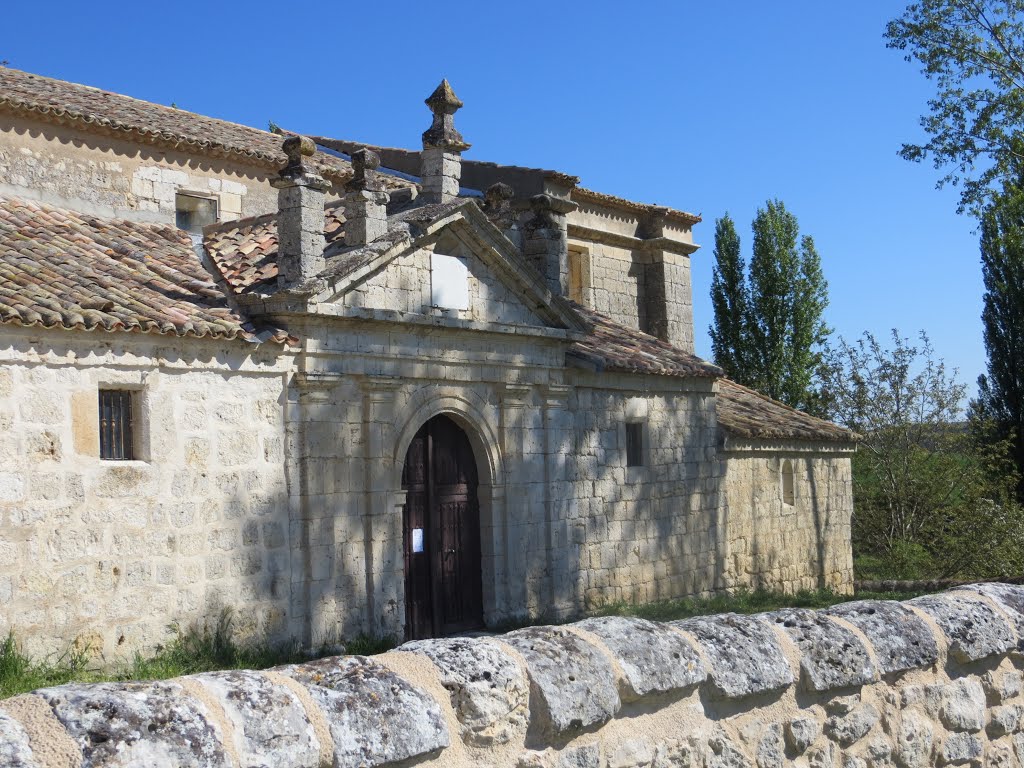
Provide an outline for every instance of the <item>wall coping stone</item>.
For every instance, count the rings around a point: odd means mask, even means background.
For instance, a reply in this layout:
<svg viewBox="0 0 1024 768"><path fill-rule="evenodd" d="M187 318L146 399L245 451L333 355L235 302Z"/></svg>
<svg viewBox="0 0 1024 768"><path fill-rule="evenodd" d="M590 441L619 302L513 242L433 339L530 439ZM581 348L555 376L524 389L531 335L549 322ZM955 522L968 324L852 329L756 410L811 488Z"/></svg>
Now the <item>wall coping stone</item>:
<svg viewBox="0 0 1024 768"><path fill-rule="evenodd" d="M1024 621L1024 586L984 583L907 601L855 601L820 611L789 609L755 616L721 615L662 624L634 618L598 617L563 626L530 627L496 637L426 640L404 644L391 657L334 657L260 672L232 671L197 674L170 681L74 684L48 688L0 702L0 765L21 768L165 766L312 768L426 763L448 765L486 764L544 768L667 768L675 766L789 765L794 758L814 764L885 765L979 764L980 756L1024 755L1024 715L1018 642ZM47 748L19 700L32 700L79 751L77 765ZM400 654L424 656L422 675L436 669L436 682L392 670ZM703 723L683 736L668 734L672 721L659 718L662 711Z"/></svg>

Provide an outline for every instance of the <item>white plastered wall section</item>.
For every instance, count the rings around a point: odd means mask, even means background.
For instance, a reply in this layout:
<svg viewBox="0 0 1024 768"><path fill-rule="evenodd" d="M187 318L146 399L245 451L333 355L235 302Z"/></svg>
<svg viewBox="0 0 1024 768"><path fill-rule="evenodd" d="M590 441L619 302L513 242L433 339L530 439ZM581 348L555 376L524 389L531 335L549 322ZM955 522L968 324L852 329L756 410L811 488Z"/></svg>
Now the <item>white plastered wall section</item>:
<svg viewBox="0 0 1024 768"><path fill-rule="evenodd" d="M279 349L258 349L246 343L92 332L47 331L0 327L0 533L0 632L14 631L33 654L61 651L76 639L111 660L167 641L169 622L215 621L222 607L234 608L234 628L242 637L263 634L279 638L286 636L289 593L288 509L284 467L284 383L289 360ZM98 388L133 389L141 460L109 461L98 458Z"/></svg>
<svg viewBox="0 0 1024 768"><path fill-rule="evenodd" d="M730 439L721 455L725 466L724 525L723 534L727 549L731 588L765 588L792 592L825 588L847 593L853 591L853 569L851 549L852 481L850 456L855 448L850 444ZM793 467L793 505L785 502L783 489L783 472L786 461Z"/></svg>
<svg viewBox="0 0 1024 768"><path fill-rule="evenodd" d="M277 210L277 192L271 187L265 170L212 159L204 159L77 131L0 115L0 195L17 196L93 215L171 224L175 222L175 196L178 192L216 199L221 221L263 214Z"/></svg>

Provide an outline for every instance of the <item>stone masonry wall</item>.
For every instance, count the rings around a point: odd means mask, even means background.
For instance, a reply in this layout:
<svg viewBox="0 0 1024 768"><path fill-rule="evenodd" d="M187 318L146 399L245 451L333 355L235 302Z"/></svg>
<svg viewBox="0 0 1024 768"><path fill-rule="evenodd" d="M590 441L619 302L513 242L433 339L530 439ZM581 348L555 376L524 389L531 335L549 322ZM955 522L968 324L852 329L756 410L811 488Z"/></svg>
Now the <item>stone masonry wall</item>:
<svg viewBox="0 0 1024 768"><path fill-rule="evenodd" d="M64 128L57 131L52 127L6 116L0 122L0 194L13 195L97 215L174 224L175 218L175 194L179 191L217 199L221 221L277 211L277 191L270 186L265 171L141 146Z"/></svg>
<svg viewBox="0 0 1024 768"><path fill-rule="evenodd" d="M660 624L634 618L598 617L568 625L531 627L495 637L416 641L384 655L335 657L267 670L206 673L159 682L64 685L0 701L0 758L8 768L258 768L336 768L385 766L504 766L526 768L925 768L929 766L1019 766L1024 758L1024 587L987 583L905 602L859 601L820 611L791 609L753 616L721 615Z"/></svg>
<svg viewBox="0 0 1024 768"><path fill-rule="evenodd" d="M825 444L815 446L806 444L761 446L755 451L725 452L725 521L723 535L726 542L728 587L781 589L788 592L829 588L840 592L852 589L853 571L850 528L852 482L850 456ZM784 504L782 490L782 465L789 460L794 470L794 504Z"/></svg>
<svg viewBox="0 0 1024 768"><path fill-rule="evenodd" d="M74 641L112 660L166 641L169 621L216 620L222 607L234 608L234 626L244 635L286 636L290 586L288 510L284 458L284 377L288 356L236 342L94 333L32 332L4 327L0 337L0 635L12 629L34 655L63 651ZM98 392L100 388L131 389L138 461L99 460Z"/></svg>

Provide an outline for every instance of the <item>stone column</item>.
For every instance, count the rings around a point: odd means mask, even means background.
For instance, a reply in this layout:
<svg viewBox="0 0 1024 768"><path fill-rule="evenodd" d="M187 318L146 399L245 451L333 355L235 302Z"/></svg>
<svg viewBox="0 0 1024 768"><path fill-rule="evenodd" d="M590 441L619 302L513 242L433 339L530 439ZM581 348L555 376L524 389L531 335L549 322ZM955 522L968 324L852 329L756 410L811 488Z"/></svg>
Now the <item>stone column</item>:
<svg viewBox="0 0 1024 768"><path fill-rule="evenodd" d="M387 230L386 206L389 198L377 176L376 170L381 165L378 154L364 148L353 152L351 156L353 176L345 185L344 205L345 211L344 239L347 246L361 246L370 243L383 236Z"/></svg>
<svg viewBox="0 0 1024 768"><path fill-rule="evenodd" d="M366 573L366 614L367 630L371 635L398 634L404 623L404 611L399 612L404 603L404 567L402 545L403 532L401 515L396 513L400 496L404 500L404 494L395 479L400 471L393 462L394 439L392 423L395 411L396 393L402 383L396 378L367 376L360 381L363 393L364 499L363 515L364 529L364 558Z"/></svg>
<svg viewBox="0 0 1024 768"><path fill-rule="evenodd" d="M522 240L524 257L544 279L548 289L555 295L568 296L568 281L569 270L568 259L567 214L578 207L575 203L545 194L539 194L530 199L532 214L523 227Z"/></svg>
<svg viewBox="0 0 1024 768"><path fill-rule="evenodd" d="M575 592L575 574L571 572L569 522L567 518L567 460L573 449L573 438L575 433L567 406L572 387L560 385L548 385L544 391L545 460L544 464L545 496L545 512L547 567L550 595L548 603L557 615L564 615L579 606Z"/></svg>
<svg viewBox="0 0 1024 768"><path fill-rule="evenodd" d="M500 587L496 596L496 609L507 618L521 617L528 606L527 588L526 584L529 564L524 556L524 548L529 545L530 510L524 481L526 477L524 447L525 410L529 407L531 386L523 384L506 384L501 391L500 432L506 474L504 494L506 500L503 523L504 537L495 547L495 581Z"/></svg>
<svg viewBox="0 0 1024 768"><path fill-rule="evenodd" d="M324 268L325 226L324 204L326 192L330 186L304 159L315 155L315 145L309 138L293 136L284 141L283 148L288 157L288 163L271 183L278 191L278 284L283 287L294 285L319 273Z"/></svg>

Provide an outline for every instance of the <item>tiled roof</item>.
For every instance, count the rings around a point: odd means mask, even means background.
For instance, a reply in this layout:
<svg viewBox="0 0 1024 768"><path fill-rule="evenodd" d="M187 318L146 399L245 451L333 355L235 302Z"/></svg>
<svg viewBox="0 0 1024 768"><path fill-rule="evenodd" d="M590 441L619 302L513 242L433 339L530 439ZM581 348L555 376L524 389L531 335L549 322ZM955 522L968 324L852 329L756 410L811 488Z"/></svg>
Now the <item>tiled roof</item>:
<svg viewBox="0 0 1024 768"><path fill-rule="evenodd" d="M718 367L646 333L623 326L603 315L573 303L573 307L593 326L592 330L584 339L573 344L570 350L570 354L587 361L601 370L683 377L719 377L724 372Z"/></svg>
<svg viewBox="0 0 1024 768"><path fill-rule="evenodd" d="M719 425L727 432L744 438L809 440L843 442L850 442L857 439L857 434L836 424L815 417L785 405L723 377L720 381L717 399L717 416Z"/></svg>
<svg viewBox="0 0 1024 768"><path fill-rule="evenodd" d="M277 282L278 270L277 213L230 222L207 228L204 232L204 245L225 282L238 294L270 287ZM328 246L342 239L344 218L341 202L327 205L325 211L325 234Z"/></svg>
<svg viewBox="0 0 1024 768"><path fill-rule="evenodd" d="M0 322L49 328L118 330L199 337L287 341L285 332L271 328L260 332L229 308L223 292L200 263L189 235L170 226L98 218L19 199L0 197Z"/></svg>
<svg viewBox="0 0 1024 768"><path fill-rule="evenodd" d="M163 147L195 155L227 158L275 171L285 164L286 158L282 150L282 137L270 132L65 81L49 78L0 66L0 113L11 113L54 124L71 124L87 132L124 137L136 142ZM351 164L339 158L320 153L315 159L323 176L338 181L351 176ZM385 183L396 186L408 186L409 182L389 177Z"/></svg>

